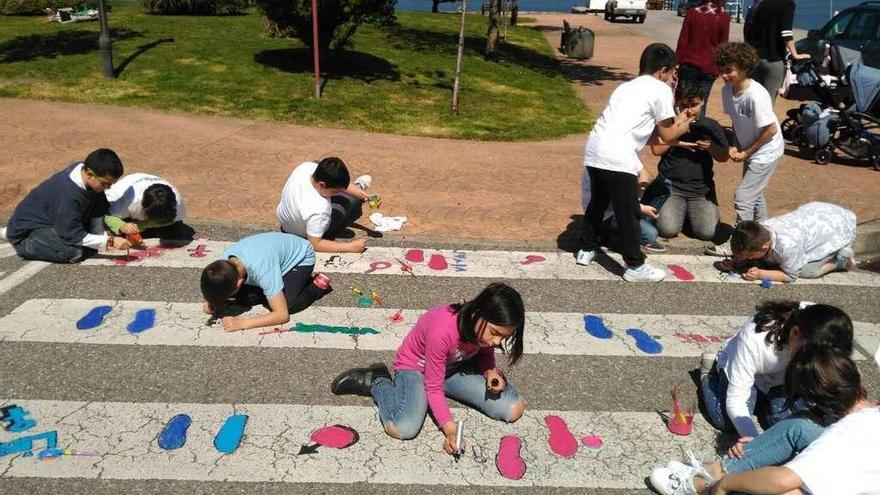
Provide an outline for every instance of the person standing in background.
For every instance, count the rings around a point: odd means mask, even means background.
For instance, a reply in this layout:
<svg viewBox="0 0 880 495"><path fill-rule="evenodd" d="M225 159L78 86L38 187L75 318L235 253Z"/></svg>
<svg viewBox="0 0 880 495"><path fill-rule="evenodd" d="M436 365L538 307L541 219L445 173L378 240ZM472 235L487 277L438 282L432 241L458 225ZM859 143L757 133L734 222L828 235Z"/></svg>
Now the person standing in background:
<svg viewBox="0 0 880 495"><path fill-rule="evenodd" d="M744 32L744 38L746 42L754 47L760 59L760 64L752 78L763 86L768 92L774 105L776 97L784 79L785 71L784 60L786 52L795 60L809 59L809 54L801 54L797 52L794 42L792 27L795 8L795 3L791 0L762 0L751 9Z"/></svg>
<svg viewBox="0 0 880 495"><path fill-rule="evenodd" d="M715 51L718 46L728 42L729 35L730 17L725 13L723 0L704 0L702 4L687 10L678 39L676 54L679 61L678 78L680 82L691 81L700 88L703 98L701 117L705 117L708 98L713 84L719 73L714 61Z"/></svg>

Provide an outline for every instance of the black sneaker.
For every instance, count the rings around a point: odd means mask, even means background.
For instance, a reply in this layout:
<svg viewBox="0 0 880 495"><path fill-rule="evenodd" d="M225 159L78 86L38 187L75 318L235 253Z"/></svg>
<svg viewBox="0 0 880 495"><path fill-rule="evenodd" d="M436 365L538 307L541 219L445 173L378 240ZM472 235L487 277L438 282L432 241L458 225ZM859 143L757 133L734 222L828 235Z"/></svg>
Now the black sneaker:
<svg viewBox="0 0 880 495"><path fill-rule="evenodd" d="M370 389L374 380L379 377L384 377L392 379L387 367L384 363L375 363L366 368L355 368L344 372L336 377L331 384L330 388L333 395L350 395L371 396Z"/></svg>
<svg viewBox="0 0 880 495"><path fill-rule="evenodd" d="M657 253L661 253L666 251L666 247L658 241L655 240L649 243L642 243L642 247L647 251Z"/></svg>

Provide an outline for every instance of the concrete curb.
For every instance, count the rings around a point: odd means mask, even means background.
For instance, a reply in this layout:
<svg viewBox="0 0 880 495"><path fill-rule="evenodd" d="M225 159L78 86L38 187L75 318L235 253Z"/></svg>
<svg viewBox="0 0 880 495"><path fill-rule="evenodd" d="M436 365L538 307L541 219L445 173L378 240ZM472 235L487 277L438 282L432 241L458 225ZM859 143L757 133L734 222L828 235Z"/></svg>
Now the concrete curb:
<svg viewBox="0 0 880 495"><path fill-rule="evenodd" d="M853 248L857 256L874 255L880 253L880 218L858 225L856 241Z"/></svg>

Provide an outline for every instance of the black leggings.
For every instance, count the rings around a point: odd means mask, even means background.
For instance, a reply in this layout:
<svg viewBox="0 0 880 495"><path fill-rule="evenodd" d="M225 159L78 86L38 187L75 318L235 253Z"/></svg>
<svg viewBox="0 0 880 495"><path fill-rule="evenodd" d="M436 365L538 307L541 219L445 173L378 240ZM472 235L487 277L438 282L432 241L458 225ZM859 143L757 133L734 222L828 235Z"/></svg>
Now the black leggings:
<svg viewBox="0 0 880 495"><path fill-rule="evenodd" d="M322 290L316 287L312 282L313 265L295 267L283 276L283 291L287 304L289 314L294 314L304 310L331 290ZM258 286L242 285L234 297L235 304L247 306L263 305L268 307L268 302L262 289Z"/></svg>
<svg viewBox="0 0 880 495"><path fill-rule="evenodd" d="M581 249L585 251L596 251L600 249L598 237L603 228L602 223L605 212L610 202L618 225L619 250L627 267L637 268L645 263L645 255L641 252L639 228L640 209L638 199L638 188L637 177L632 174L587 167L591 185L591 199L584 215L582 228Z"/></svg>

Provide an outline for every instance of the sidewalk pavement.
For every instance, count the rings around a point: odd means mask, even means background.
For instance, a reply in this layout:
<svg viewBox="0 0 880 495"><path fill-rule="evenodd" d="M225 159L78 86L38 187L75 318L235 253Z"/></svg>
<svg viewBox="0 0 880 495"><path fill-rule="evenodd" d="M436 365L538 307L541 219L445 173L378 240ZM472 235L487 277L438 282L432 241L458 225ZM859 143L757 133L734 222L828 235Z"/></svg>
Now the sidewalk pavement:
<svg viewBox="0 0 880 495"><path fill-rule="evenodd" d="M278 123L166 113L142 109L0 98L0 146L5 158L0 166L4 186L0 190L0 214L9 215L17 202L35 185L68 162L82 158L95 147L110 147L120 154L128 172L145 171L165 177L182 190L192 220L204 222L259 224L271 229L275 224L275 210L286 176L301 161L332 155L343 157L354 175L372 174L374 191L382 195L381 213L410 218L400 235L453 239L513 240L555 245L557 238L573 239L568 224L579 215L583 147L586 136L579 135L548 142L491 143L388 135L338 129L321 129ZM861 223L880 217L880 210L874 200L880 181L880 174L864 167L834 164L821 166L786 155L767 191L772 213L782 213L810 200L833 201L855 210ZM535 15L553 46L557 45L563 16L573 24L590 26L597 34L595 58L586 63L564 60L565 73L595 117L600 113L614 88L635 73L641 49L653 40L635 35L621 24L610 24L595 16ZM732 220L732 195L740 174L739 164L718 164L716 175L724 220ZM709 105L710 115L721 119L718 84ZM657 160L647 152L642 155L648 168L655 169ZM780 103L777 108L781 116L785 107Z"/></svg>

